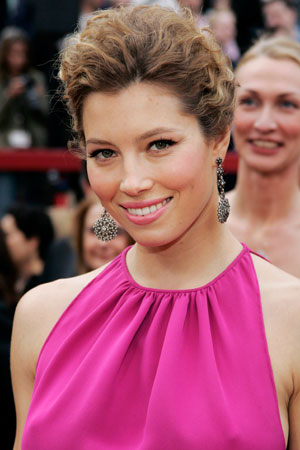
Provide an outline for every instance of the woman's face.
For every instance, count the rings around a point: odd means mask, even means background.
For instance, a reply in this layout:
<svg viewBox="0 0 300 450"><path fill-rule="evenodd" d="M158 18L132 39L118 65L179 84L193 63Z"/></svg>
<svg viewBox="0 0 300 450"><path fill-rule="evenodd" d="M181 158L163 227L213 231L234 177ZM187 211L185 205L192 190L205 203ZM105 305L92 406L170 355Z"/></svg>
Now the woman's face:
<svg viewBox="0 0 300 450"><path fill-rule="evenodd" d="M87 167L91 186L100 199L102 204L136 241L145 246L166 245L178 239L191 229L199 231L199 224L209 221L210 216L215 224L217 203L216 176L215 160L219 153L220 145L224 155L225 151L220 143L206 143L195 116L183 113L179 99L167 90L154 84L144 83L135 83L115 94L103 93L92 93L86 98L83 109L83 123L87 152Z"/></svg>
<svg viewBox="0 0 300 450"><path fill-rule="evenodd" d="M4 233L8 250L9 250L10 256L12 260L16 265L18 267L22 267L26 262L30 260L32 256L36 254L38 246L38 242L37 238L27 238L23 232L18 228L14 217L9 214L5 214L1 220L1 227Z"/></svg>
<svg viewBox="0 0 300 450"><path fill-rule="evenodd" d="M119 230L118 234L115 239L105 242L101 241L97 238L93 229L93 226L103 211L103 207L99 204L95 204L90 207L87 212L84 221L82 241L83 259L86 266L91 270L97 269L99 267L115 258L128 244L127 234L123 230Z"/></svg>
<svg viewBox="0 0 300 450"><path fill-rule="evenodd" d="M12 43L9 50L7 54L7 64L12 74L16 75L22 72L28 61L28 48L26 43L22 41L17 41L13 43Z"/></svg>
<svg viewBox="0 0 300 450"><path fill-rule="evenodd" d="M237 105L234 122L234 138L235 146L238 151L243 162L256 170L264 172L280 171L292 164L298 164L300 153L300 66L288 59L278 60L265 57L258 57L247 62L237 71L237 81L239 86L237 94Z"/></svg>

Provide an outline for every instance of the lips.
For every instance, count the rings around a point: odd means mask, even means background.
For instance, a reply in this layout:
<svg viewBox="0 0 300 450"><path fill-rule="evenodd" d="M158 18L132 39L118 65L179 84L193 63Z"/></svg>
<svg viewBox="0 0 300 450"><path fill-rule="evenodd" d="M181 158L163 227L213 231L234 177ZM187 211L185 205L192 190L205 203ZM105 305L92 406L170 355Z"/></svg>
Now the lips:
<svg viewBox="0 0 300 450"><path fill-rule="evenodd" d="M272 140L254 139L249 139L249 143L256 147L264 149L271 150L277 149L283 145L281 142Z"/></svg>
<svg viewBox="0 0 300 450"><path fill-rule="evenodd" d="M173 198L169 197L164 199L159 199L142 202L138 202L124 203L120 205L127 210L131 215L140 216L145 216L151 213L153 213L159 210L160 209L169 202Z"/></svg>
<svg viewBox="0 0 300 450"><path fill-rule="evenodd" d="M133 223L137 225L146 225L151 223L155 221L164 214L170 203L173 197L168 197L163 199L159 199L142 202L138 202L124 203L120 205L125 211L127 218Z"/></svg>

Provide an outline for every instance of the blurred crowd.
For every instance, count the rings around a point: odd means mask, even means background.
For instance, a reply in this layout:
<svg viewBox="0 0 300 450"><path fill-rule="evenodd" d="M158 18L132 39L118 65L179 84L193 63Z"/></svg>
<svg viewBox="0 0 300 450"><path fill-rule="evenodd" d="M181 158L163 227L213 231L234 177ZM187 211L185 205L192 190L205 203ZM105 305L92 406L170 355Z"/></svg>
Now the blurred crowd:
<svg viewBox="0 0 300 450"><path fill-rule="evenodd" d="M111 260L127 246L133 243L129 235L120 227L118 238L108 243L97 240L92 228L103 209L89 187L84 161L81 174L66 175L53 171L38 173L17 173L0 171L0 295L1 377L0 383L5 407L2 434L7 436L7 448L11 448L14 432L14 415L9 373L9 348L12 320L17 302L24 293L38 284L83 273L95 269ZM66 148L70 136L70 122L58 94L58 84L56 75L58 54L74 30L83 28L93 11L113 7L129 0L0 0L0 149L23 149L35 147ZM224 52L231 59L234 69L252 44L261 36L287 37L300 44L299 3L295 0L145 0L146 4L155 3L177 9L183 6L190 8L199 27L210 27ZM62 207L56 207L53 200L56 190L66 192L66 201ZM233 215L233 225L243 240L243 225L238 220L237 215ZM136 4L142 4L144 0L132 0ZM237 133L240 125L236 122Z"/></svg>

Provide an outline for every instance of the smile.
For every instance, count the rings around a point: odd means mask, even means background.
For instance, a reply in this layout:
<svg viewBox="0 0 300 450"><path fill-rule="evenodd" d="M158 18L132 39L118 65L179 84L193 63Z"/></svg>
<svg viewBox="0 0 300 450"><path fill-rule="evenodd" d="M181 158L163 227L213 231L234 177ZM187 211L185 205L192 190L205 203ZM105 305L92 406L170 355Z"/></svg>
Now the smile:
<svg viewBox="0 0 300 450"><path fill-rule="evenodd" d="M164 200L164 201L154 205L143 207L145 208L127 208L128 212L133 215L138 216L145 216L151 213L153 213L157 211L163 207L166 203L170 202L171 198L168 198Z"/></svg>
<svg viewBox="0 0 300 450"><path fill-rule="evenodd" d="M124 210L127 217L129 221L136 225L147 225L154 222L160 218L165 212L169 207L169 205L173 197L169 197L164 199L157 199L155 204L155 200L149 201L138 202L124 203L120 205Z"/></svg>
<svg viewBox="0 0 300 450"><path fill-rule="evenodd" d="M278 142L263 140L252 140L251 142L254 146L262 148L270 149L274 149L280 147L282 144Z"/></svg>

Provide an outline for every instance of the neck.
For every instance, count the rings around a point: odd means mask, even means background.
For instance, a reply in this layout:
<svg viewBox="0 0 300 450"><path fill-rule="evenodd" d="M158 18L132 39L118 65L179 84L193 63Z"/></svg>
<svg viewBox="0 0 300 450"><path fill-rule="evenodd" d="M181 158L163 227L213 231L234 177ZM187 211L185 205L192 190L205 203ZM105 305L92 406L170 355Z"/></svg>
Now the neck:
<svg viewBox="0 0 300 450"><path fill-rule="evenodd" d="M205 223L195 224L178 240L168 245L160 247L147 247L136 244L129 253L127 259L128 267L134 279L143 286L161 289L188 289L200 287L208 283L223 271L241 251L241 245L233 236L229 231L226 225L218 223L216 219L216 211L214 210L213 218Z"/></svg>
<svg viewBox="0 0 300 450"><path fill-rule="evenodd" d="M299 210L300 195L299 184L299 168L297 164L292 165L283 171L276 173L266 174L250 169L240 160L238 171L238 177L235 191L234 203L233 207L237 214L250 222L254 222L273 223L277 221L284 220L294 211Z"/></svg>

